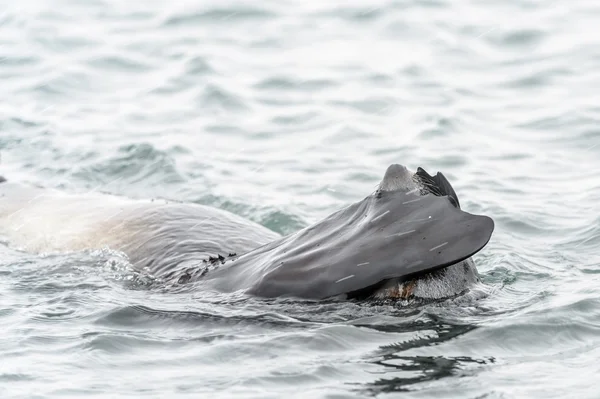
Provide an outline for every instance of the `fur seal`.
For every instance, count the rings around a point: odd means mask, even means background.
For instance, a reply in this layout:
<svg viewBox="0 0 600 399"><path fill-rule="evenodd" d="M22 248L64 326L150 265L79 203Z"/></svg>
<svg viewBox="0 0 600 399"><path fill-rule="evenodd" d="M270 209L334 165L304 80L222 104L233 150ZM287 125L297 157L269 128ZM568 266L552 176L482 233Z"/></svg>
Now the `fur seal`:
<svg viewBox="0 0 600 399"><path fill-rule="evenodd" d="M54 252L109 248L123 252L134 267L147 272L169 284L197 283L222 292L240 291L260 297L290 297L310 299L339 298L443 298L461 293L479 278L472 257L489 242L495 224L490 217L463 212L455 191L442 173L431 176L420 166L414 174L402 165L394 164L389 167L375 192L316 223L284 237L258 224L226 211L203 205L163 201L135 200L101 193L75 194L5 182L0 185L0 232L10 244L31 252Z"/></svg>

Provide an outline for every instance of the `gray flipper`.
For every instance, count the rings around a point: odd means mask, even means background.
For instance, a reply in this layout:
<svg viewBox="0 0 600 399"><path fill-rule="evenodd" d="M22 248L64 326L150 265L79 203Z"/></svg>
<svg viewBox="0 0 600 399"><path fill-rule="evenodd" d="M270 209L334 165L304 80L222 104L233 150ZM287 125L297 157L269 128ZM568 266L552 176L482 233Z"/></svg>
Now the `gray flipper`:
<svg viewBox="0 0 600 399"><path fill-rule="evenodd" d="M494 228L492 218L466 213L453 204L449 196L421 195L400 190L396 191L379 191L313 225L254 250L207 275L217 287L227 290L244 290L251 294L265 297L286 296L320 299L358 291L392 278L406 279L460 262L478 252L488 243Z"/></svg>

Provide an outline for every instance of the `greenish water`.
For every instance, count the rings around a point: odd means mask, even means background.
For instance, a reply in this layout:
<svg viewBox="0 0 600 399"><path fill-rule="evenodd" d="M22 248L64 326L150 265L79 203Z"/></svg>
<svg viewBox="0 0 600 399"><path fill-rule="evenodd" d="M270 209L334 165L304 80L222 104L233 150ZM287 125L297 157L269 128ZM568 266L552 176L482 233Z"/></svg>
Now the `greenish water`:
<svg viewBox="0 0 600 399"><path fill-rule="evenodd" d="M262 1L52 1L4 2L0 15L0 174L10 179L73 191L98 190L137 198L160 197L213 205L238 213L281 233L293 232L371 193L391 162L443 172L454 185L464 210L493 216L497 226L490 244L475 259L484 282L462 297L434 304L375 305L256 300L251 298L149 290L127 267L108 265L105 252L38 256L24 254L3 244L0 249L0 397L4 398L113 397L317 397L596 398L600 396L600 171L600 51L596 31L600 5L583 0L517 1Z"/></svg>

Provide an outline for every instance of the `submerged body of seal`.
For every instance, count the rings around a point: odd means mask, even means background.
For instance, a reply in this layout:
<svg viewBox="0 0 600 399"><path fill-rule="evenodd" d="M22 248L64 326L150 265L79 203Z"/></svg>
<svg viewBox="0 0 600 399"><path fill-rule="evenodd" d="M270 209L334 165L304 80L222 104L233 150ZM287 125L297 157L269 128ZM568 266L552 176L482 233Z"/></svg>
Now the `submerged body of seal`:
<svg viewBox="0 0 600 399"><path fill-rule="evenodd" d="M367 197L302 230L284 237L260 225L223 210L195 204L134 200L102 194L70 195L57 191L5 182L0 185L0 233L13 245L30 252L49 252L109 248L125 253L133 266L169 283L203 282L210 288L225 292L242 291L262 297L286 296L318 299L342 296L353 298L443 298L461 293L478 279L476 268L470 257L482 249L490 239L494 226L492 219L463 212L453 188L441 173L431 176L420 168L413 174L403 166L394 164L389 167L377 190Z"/></svg>

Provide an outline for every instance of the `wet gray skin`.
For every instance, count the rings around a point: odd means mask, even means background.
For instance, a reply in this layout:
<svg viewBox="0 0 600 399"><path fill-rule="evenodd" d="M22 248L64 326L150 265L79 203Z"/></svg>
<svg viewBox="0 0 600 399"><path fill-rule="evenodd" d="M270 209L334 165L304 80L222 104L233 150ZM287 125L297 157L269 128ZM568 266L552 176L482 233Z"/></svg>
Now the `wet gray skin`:
<svg viewBox="0 0 600 399"><path fill-rule="evenodd" d="M356 298L444 298L463 292L478 279L476 268L470 257L482 249L490 239L495 224L489 217L469 214L461 210L456 193L442 174L431 176L420 167L415 174L400 165L391 165L374 193L316 223L288 236L282 237L262 226L225 211L202 205L154 201L137 201L106 195L66 195L57 191L6 183L0 184L0 232L13 245L32 252L68 251L108 247L125 253L134 267L144 270L169 284L181 285L195 283L194 287L229 292L241 291L263 297L290 297L320 299L333 297Z"/></svg>
<svg viewBox="0 0 600 399"><path fill-rule="evenodd" d="M286 295L309 298L326 298L340 295L352 298L443 298L462 293L479 278L474 262L469 258L486 245L491 236L494 225L489 217L471 215L460 210L458 198L451 186L442 174L431 176L421 168L414 174L402 165L390 165L379 187L373 194L313 225L241 256L237 260L204 275L205 279L212 279L217 288L227 291L241 289L260 296L281 296ZM192 271L189 276L190 281L198 278Z"/></svg>

